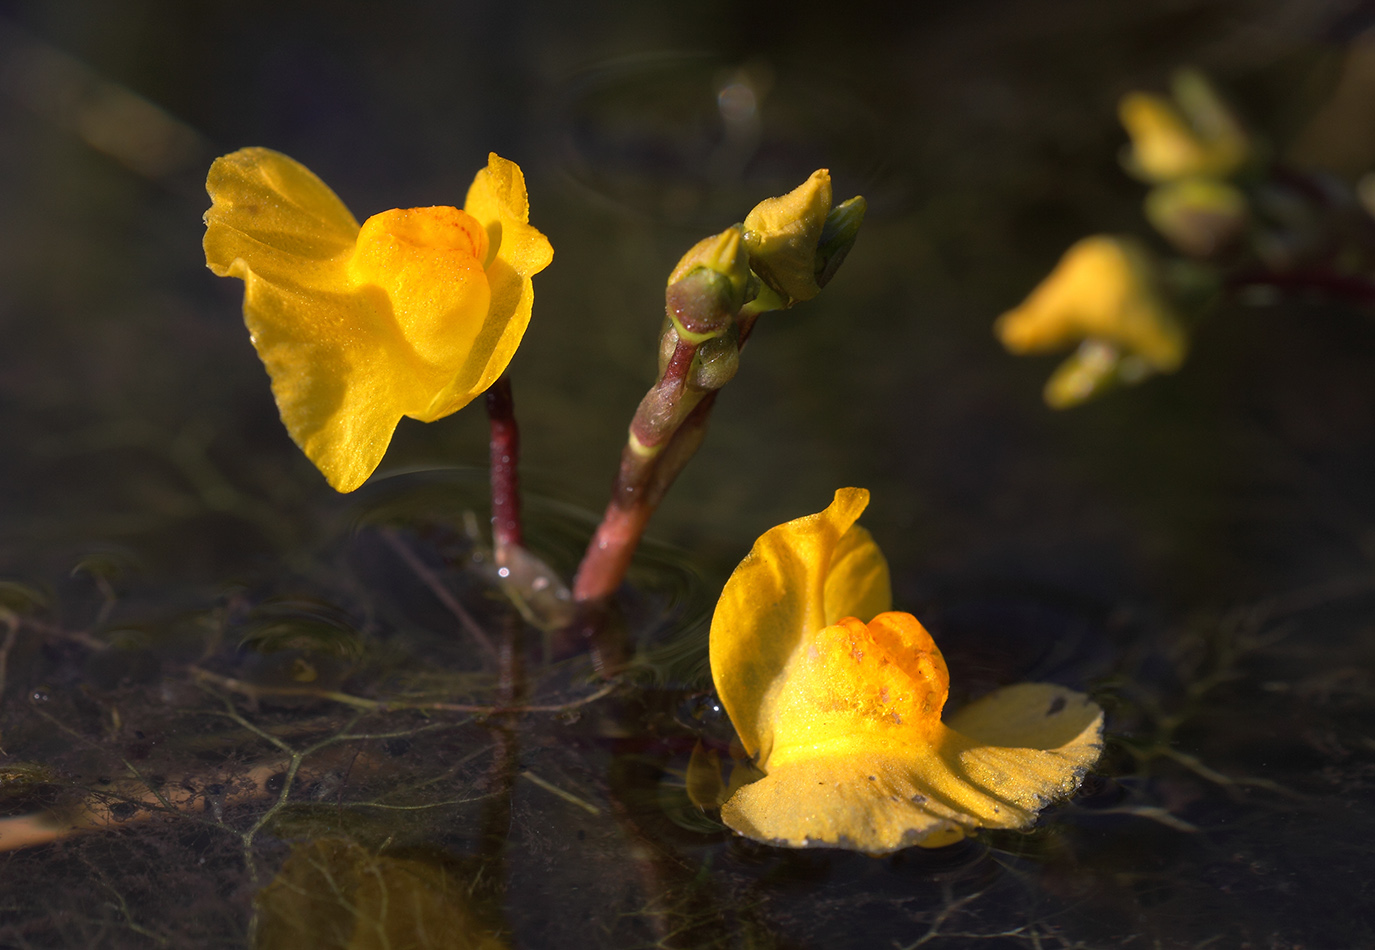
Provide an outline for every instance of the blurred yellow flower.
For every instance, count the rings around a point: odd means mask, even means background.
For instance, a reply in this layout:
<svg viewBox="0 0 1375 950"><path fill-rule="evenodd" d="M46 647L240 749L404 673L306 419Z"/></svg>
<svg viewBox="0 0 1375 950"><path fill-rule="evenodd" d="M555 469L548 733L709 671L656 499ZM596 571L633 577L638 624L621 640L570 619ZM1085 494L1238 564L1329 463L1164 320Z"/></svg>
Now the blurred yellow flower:
<svg viewBox="0 0 1375 950"><path fill-rule="evenodd" d="M1174 101L1149 93L1133 92L1123 97L1119 105L1119 117L1132 142L1123 161L1130 172L1143 180L1158 183L1199 176L1226 178L1239 169L1250 157L1250 144L1244 129L1204 76L1195 70L1180 70L1173 80Z"/></svg>
<svg viewBox="0 0 1375 950"><path fill-rule="evenodd" d="M1092 394L1107 376L1130 384L1158 372L1172 372L1182 364L1187 348L1187 336L1176 314L1157 287L1154 259L1145 247L1131 238L1097 235L1080 240L1065 253L1053 271L1036 287L1021 305L1003 314L995 324L995 333L1009 351L1019 354L1056 350L1085 341L1094 358L1085 363L1082 353L1074 355L1046 390L1047 401L1058 408L1078 402ZM1063 385L1066 378L1080 379L1089 363L1097 369L1095 386L1074 388Z"/></svg>
<svg viewBox="0 0 1375 950"><path fill-rule="evenodd" d="M941 722L949 681L945 662L925 628L910 614L892 612L887 564L871 536L855 523L869 501L867 490L840 489L827 510L774 528L762 535L726 584L710 628L710 662L716 690L746 749L765 776L739 789L722 805L722 819L737 832L763 842L790 847L832 846L879 854L914 845L934 847L956 842L972 828L1025 828L1048 801L1070 794L1101 752L1102 711L1083 695L1052 684L1021 684L998 690Z"/></svg>
<svg viewBox="0 0 1375 950"><path fill-rule="evenodd" d="M254 345L269 374L280 414L289 433L335 489L345 493L360 486L378 466L402 415L429 423L460 409L496 381L513 356L528 325L533 299L531 277L549 264L553 252L545 236L531 226L523 173L517 165L493 154L468 191L464 209L439 207L393 210L371 217L360 227L346 207L318 177L293 159L264 148L246 148L215 160L206 183L213 205L206 214L206 263L215 274L245 281L244 317Z"/></svg>

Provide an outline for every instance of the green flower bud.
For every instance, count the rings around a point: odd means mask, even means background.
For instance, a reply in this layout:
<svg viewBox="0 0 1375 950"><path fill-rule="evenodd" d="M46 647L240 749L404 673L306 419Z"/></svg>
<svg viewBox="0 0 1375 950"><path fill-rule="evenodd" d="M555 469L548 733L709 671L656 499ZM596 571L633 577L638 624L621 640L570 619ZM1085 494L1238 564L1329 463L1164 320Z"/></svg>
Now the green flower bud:
<svg viewBox="0 0 1375 950"><path fill-rule="evenodd" d="M1137 384L1156 373L1157 369L1139 355L1122 352L1110 342L1099 339L1086 339L1054 372L1047 382L1043 392L1044 400L1053 409L1064 409L1074 407L1120 386Z"/></svg>
<svg viewBox="0 0 1375 950"><path fill-rule="evenodd" d="M742 246L743 233L740 226L736 225L698 242L682 257L670 275L667 285L671 286L681 280L696 268L705 268L727 279L731 288L731 293L741 298L735 309L743 304L750 275L747 250Z"/></svg>
<svg viewBox="0 0 1375 950"><path fill-rule="evenodd" d="M867 203L862 196L855 196L832 209L825 220L815 257L815 279L818 287L826 287L853 246L867 210Z"/></svg>
<svg viewBox="0 0 1375 950"><path fill-rule="evenodd" d="M739 360L739 349L737 333L731 332L702 344L698 349L689 379L689 385L696 389L707 391L718 390L733 378L738 368Z"/></svg>
<svg viewBox="0 0 1375 950"><path fill-rule="evenodd" d="M751 277L741 231L737 226L698 242L680 261L670 276L666 292L666 312L678 337L690 343L698 344L718 336L731 326L745 301ZM661 373L664 360L661 354Z"/></svg>
<svg viewBox="0 0 1375 950"><path fill-rule="evenodd" d="M692 269L683 277L669 285L666 291L666 313L677 335L688 342L698 344L717 337L729 330L742 303L740 295L736 294L729 278L707 267L700 266Z"/></svg>
<svg viewBox="0 0 1375 950"><path fill-rule="evenodd" d="M1044 401L1053 409L1064 409L1076 406L1115 387L1118 382L1118 369L1122 359L1118 348L1102 340L1090 339L1084 341L1077 350L1060 364L1048 380L1043 391Z"/></svg>
<svg viewBox="0 0 1375 950"><path fill-rule="evenodd" d="M1177 248L1193 257L1206 258L1227 250L1244 231L1249 216L1246 198L1239 189L1223 181L1207 178L1188 178L1155 187L1146 196L1144 208L1146 216L1153 226Z"/></svg>

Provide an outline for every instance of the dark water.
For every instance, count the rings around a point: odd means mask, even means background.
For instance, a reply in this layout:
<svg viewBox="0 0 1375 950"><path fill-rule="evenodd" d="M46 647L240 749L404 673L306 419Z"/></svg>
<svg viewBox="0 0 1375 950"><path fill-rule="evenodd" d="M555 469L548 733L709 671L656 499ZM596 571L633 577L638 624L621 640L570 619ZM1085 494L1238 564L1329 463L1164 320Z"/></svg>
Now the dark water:
<svg viewBox="0 0 1375 950"><path fill-rule="evenodd" d="M342 920L378 919L376 946L464 946L462 934L499 931L515 947L1354 947L1375 944L1370 848L1375 784L1375 327L1368 312L1327 299L1227 304L1201 327L1183 371L1063 415L1042 408L1038 391L1052 364L1003 354L989 328L1084 233L1143 230L1140 187L1120 172L1115 100L1130 88L1158 88L1182 62L1207 69L1272 145L1352 175L1375 164L1371 110L1338 115L1337 145L1304 129L1329 98L1345 55L1370 19L1357 4L1330 2L989 2L960 5L649 5L85 2L0 2L0 602L11 615L0 707L0 807L11 816L100 802L115 826L0 856L0 947L346 946ZM316 170L358 214L459 200L490 149L521 163L556 262L536 279L536 316L511 371L523 431L532 547L568 575L603 502L631 411L651 379L665 274L689 244L825 165L841 195L865 193L872 212L843 272L817 301L764 319L716 411L708 439L653 523L656 537L622 597L620 622L638 657L622 686L606 693L589 660L524 627L529 714L485 716L499 689L490 659L425 577L432 576L491 635L511 622L462 513L485 523L485 420L476 407L428 426L404 420L376 485L337 497L287 439L239 316L241 285L209 276L199 249L209 159L245 144L278 148ZM706 693L705 624L724 576L763 529L822 507L843 484L874 491L865 520L891 560L897 606L923 618L949 658L956 702L1028 677L1089 690L1108 712L1109 752L1082 792L1035 828L881 859L830 851L784 852L733 837L687 801L681 777L694 743L729 741ZM446 936L407 944L402 919Z"/></svg>

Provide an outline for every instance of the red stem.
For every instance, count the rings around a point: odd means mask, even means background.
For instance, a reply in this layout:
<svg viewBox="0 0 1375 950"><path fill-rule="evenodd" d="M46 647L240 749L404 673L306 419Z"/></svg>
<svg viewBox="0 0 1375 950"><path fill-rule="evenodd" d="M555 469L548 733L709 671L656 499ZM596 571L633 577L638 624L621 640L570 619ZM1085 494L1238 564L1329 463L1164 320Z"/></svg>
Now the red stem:
<svg viewBox="0 0 1375 950"><path fill-rule="evenodd" d="M499 551L509 547L523 547L518 469L519 453L519 432L514 412L514 406L509 379L503 375L486 393L486 405L490 423L490 475L494 547Z"/></svg>
<svg viewBox="0 0 1375 950"><path fill-rule="evenodd" d="M621 466L612 494L612 498L579 566L573 585L573 598L580 604L607 599L615 592L624 578L646 526L668 489L700 445L717 395L714 391L706 394L668 436L655 456L648 459L638 456L628 447L623 451ZM742 350L756 322L758 314L744 313L738 317L738 345ZM670 367L672 371L684 346L680 343ZM677 375L685 375L686 368L676 367ZM674 372L666 371L663 378L668 379Z"/></svg>
<svg viewBox="0 0 1375 950"><path fill-rule="evenodd" d="M1228 284L1233 289L1249 286L1268 286L1282 291L1303 290L1315 291L1335 299L1353 301L1368 305L1375 302L1375 283L1361 276L1344 274L1321 267L1315 267L1287 272L1242 272L1229 279Z"/></svg>
<svg viewBox="0 0 1375 950"><path fill-rule="evenodd" d="M654 508L643 499L625 506L620 505L613 497L587 549L574 581L573 594L575 601L582 602L607 598L618 588L628 569L636 547Z"/></svg>

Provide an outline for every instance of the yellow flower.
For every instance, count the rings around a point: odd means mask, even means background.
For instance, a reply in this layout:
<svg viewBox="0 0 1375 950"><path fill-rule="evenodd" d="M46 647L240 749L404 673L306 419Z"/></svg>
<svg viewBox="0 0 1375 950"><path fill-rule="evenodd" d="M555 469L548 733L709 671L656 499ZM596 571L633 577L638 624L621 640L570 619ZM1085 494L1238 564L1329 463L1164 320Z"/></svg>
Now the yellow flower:
<svg viewBox="0 0 1375 950"><path fill-rule="evenodd" d="M318 177L290 157L262 148L246 148L215 160L206 183L213 204L206 215L206 263L215 274L245 281L244 317L253 343L270 376L279 411L288 432L334 488L344 493L360 486L378 466L402 415L430 423L459 409L488 388L507 367L528 325L533 299L531 277L549 264L553 252L545 236L530 225L524 177L518 166L493 154L468 191L464 209L439 207L392 210L369 218L361 228L346 207Z"/></svg>
<svg viewBox="0 0 1375 950"><path fill-rule="evenodd" d="M763 842L791 847L832 846L879 854L918 844L933 847L958 841L970 828L1025 828L1048 801L1070 794L1101 751L1102 711L1082 694L1051 684L1021 684L998 690L941 722L949 679L944 660L929 634L911 614L891 612L888 568L871 535L854 523L868 503L868 491L851 488L837 491L828 510L775 527L761 536L726 584L710 629L710 661L717 692L747 751L766 775L737 791L722 807L722 819L737 832Z"/></svg>
<svg viewBox="0 0 1375 950"><path fill-rule="evenodd" d="M1153 94L1136 92L1124 96L1119 105L1119 116L1132 141L1124 161L1130 173L1144 180L1157 183L1198 176L1225 178L1240 168L1250 158L1250 146L1245 131L1202 74L1193 70L1180 70L1173 82L1174 101Z"/></svg>
<svg viewBox="0 0 1375 950"><path fill-rule="evenodd" d="M1055 350L1088 340L1095 352L1110 353L1112 360L1106 371L1121 382L1136 382L1155 372L1172 372L1182 364L1187 348L1187 336L1174 311L1157 288L1154 261L1148 250L1133 239L1099 235L1077 241L1063 256L1056 267L1019 306L999 317L994 331L1009 351L1019 354ZM1047 400L1058 407L1073 404L1073 399L1055 399L1056 386L1047 389Z"/></svg>

